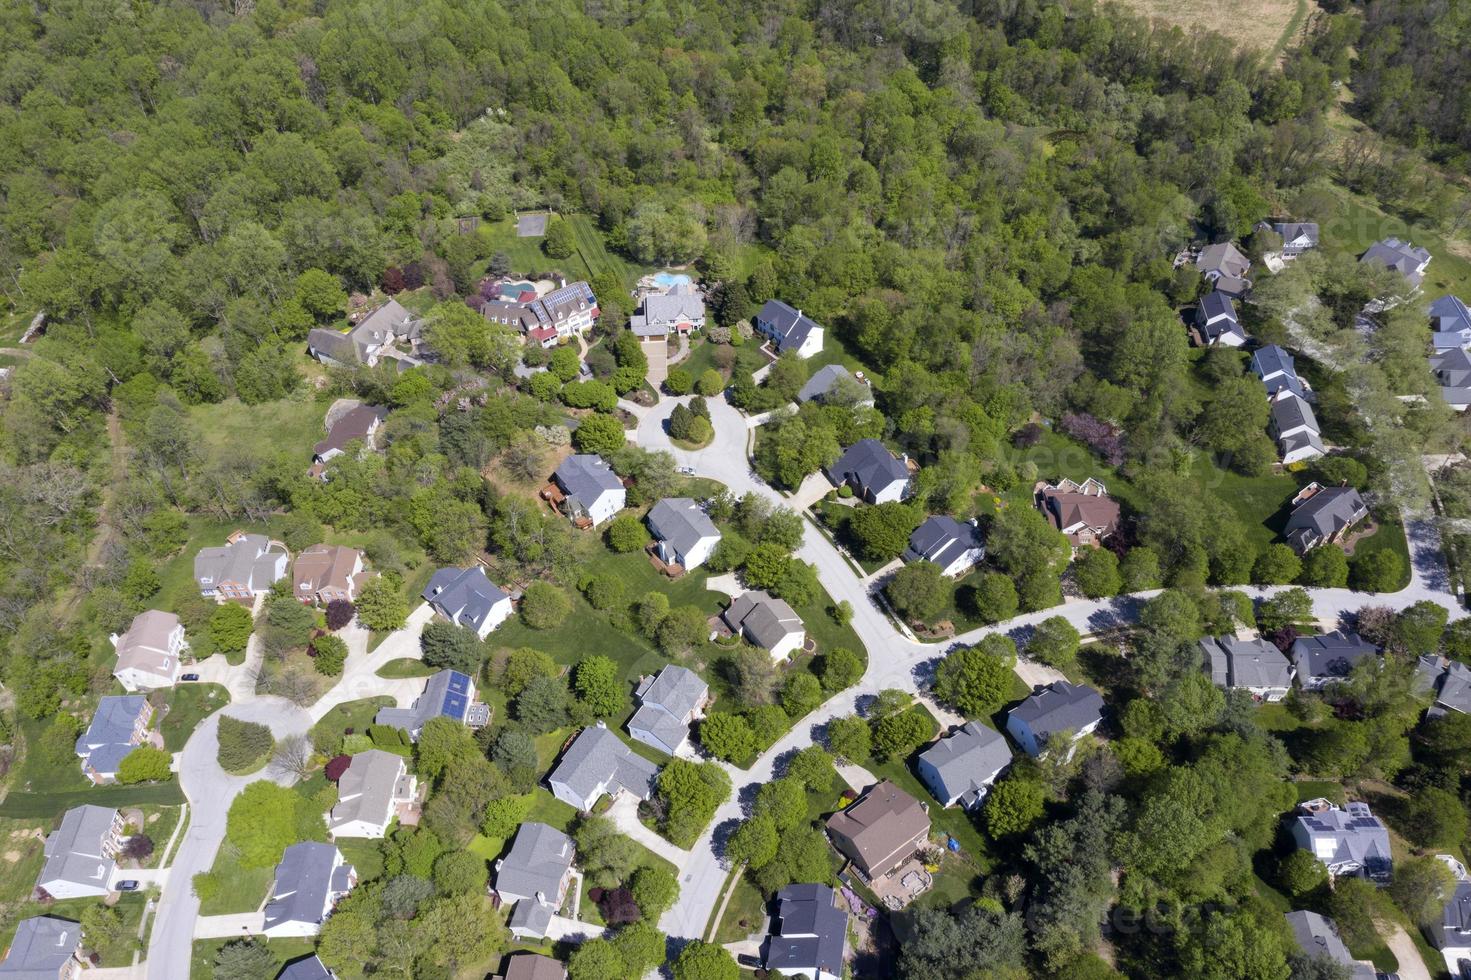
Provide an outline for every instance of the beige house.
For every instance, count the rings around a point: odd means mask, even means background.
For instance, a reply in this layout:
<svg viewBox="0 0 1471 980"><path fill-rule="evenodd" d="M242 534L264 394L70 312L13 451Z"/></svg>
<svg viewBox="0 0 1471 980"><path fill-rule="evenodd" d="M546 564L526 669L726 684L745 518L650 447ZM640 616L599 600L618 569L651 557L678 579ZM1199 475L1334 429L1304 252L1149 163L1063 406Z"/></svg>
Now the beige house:
<svg viewBox="0 0 1471 980"><path fill-rule="evenodd" d="M890 781L885 780L869 788L853 803L827 820L827 832L832 844L866 880L872 881L896 870L928 839L930 823L927 811L920 802Z"/></svg>
<svg viewBox="0 0 1471 980"><path fill-rule="evenodd" d="M363 552L348 547L317 544L306 549L297 556L293 565L293 592L302 603L325 605L336 600L354 601L369 576L364 567Z"/></svg>
<svg viewBox="0 0 1471 980"><path fill-rule="evenodd" d="M328 830L333 837L383 838L401 806L412 803L417 789L416 777L407 773L405 759L399 755L375 749L353 755L347 768L338 781L339 801L327 815Z"/></svg>
<svg viewBox="0 0 1471 980"><path fill-rule="evenodd" d="M112 673L129 692L172 687L178 679L182 654L187 648L184 628L176 614L150 609L136 616L126 633L110 637L119 657Z"/></svg>

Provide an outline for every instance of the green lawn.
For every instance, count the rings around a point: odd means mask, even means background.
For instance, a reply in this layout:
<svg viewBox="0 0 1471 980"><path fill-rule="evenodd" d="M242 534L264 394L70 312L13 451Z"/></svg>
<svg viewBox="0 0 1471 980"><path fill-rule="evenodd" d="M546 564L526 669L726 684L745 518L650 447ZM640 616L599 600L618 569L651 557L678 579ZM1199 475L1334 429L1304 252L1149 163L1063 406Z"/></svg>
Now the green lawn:
<svg viewBox="0 0 1471 980"><path fill-rule="evenodd" d="M364 838L339 838L334 842L348 863L355 868L360 882L372 881L382 876L385 863L381 840Z"/></svg>
<svg viewBox="0 0 1471 980"><path fill-rule="evenodd" d="M1354 545L1354 558L1381 550L1391 550L1400 556L1404 572L1395 588L1403 588L1409 584L1411 576L1409 549L1403 525L1399 520L1382 519L1377 513L1374 518L1378 524L1378 530L1370 536L1358 540Z"/></svg>
<svg viewBox="0 0 1471 980"><path fill-rule="evenodd" d="M303 471L310 465L313 445L325 437L324 415L332 400L317 401L313 396L287 398L254 406L245 406L233 397L218 403L190 407L190 415L207 449L219 451L227 450L238 455L266 457L285 451L297 452L301 456Z"/></svg>
<svg viewBox="0 0 1471 980"><path fill-rule="evenodd" d="M141 808L143 816L141 829L154 843L154 853L143 865L143 867L157 867L162 859L170 838L178 824L183 808L176 805L164 806L148 805Z"/></svg>
<svg viewBox="0 0 1471 980"><path fill-rule="evenodd" d="M1321 247L1327 252L1358 256L1371 244L1386 237L1397 236L1429 250L1433 255L1421 288L1426 302L1447 293L1465 296L1471 292L1471 261L1453 251L1446 239L1429 223L1414 217L1407 218L1387 212L1370 199L1342 187L1332 186L1331 190L1338 203L1337 211L1331 215L1318 217L1323 230Z"/></svg>
<svg viewBox="0 0 1471 980"><path fill-rule="evenodd" d="M228 691L223 685L209 683L190 683L177 686L170 696L167 712L158 726L165 740L165 747L172 752L181 751L200 721L229 703Z"/></svg>
<svg viewBox="0 0 1471 980"><path fill-rule="evenodd" d="M330 737L339 737L350 731L360 733L364 732L380 708L395 705L394 699L387 696L376 697L348 702L335 706L314 725L311 732L314 743L323 743Z"/></svg>
<svg viewBox="0 0 1471 980"><path fill-rule="evenodd" d="M759 890L743 875L734 883L734 888L715 934L715 941L721 944L743 940L760 929L765 915L765 903ZM726 887L731 888L728 878Z"/></svg>
<svg viewBox="0 0 1471 980"><path fill-rule="evenodd" d="M46 721L21 718L18 727L27 749L22 755L22 761L10 777L8 794L0 805L0 816L18 818L37 818L52 822L68 809L86 803L115 807L146 804L176 804L185 801L175 779L162 783L131 786L115 785L95 786L82 775L79 762L71 756L54 765L35 749Z"/></svg>
<svg viewBox="0 0 1471 980"><path fill-rule="evenodd" d="M513 276L529 276L561 267L570 277L592 278L578 253L566 260L554 260L548 257L542 249L543 237L520 238L516 232L516 219L512 217L496 222L482 222L478 233L494 252L503 252L509 257Z"/></svg>
<svg viewBox="0 0 1471 980"><path fill-rule="evenodd" d="M0 869L0 910L24 900L29 896L44 863L43 836L53 828L51 822L37 818L16 818L0 817Z"/></svg>
<svg viewBox="0 0 1471 980"><path fill-rule="evenodd" d="M200 915L213 915L252 912L258 909L266 899L274 877L274 867L245 869L240 865L238 852L228 839L221 844L215 861L210 870L219 876L224 884L217 894L206 901L201 901Z"/></svg>
<svg viewBox="0 0 1471 980"><path fill-rule="evenodd" d="M426 665L421 661L408 658L399 658L387 663L376 672L379 677L394 679L426 677L436 673L435 669Z"/></svg>
<svg viewBox="0 0 1471 980"><path fill-rule="evenodd" d="M206 939L193 942L191 973L192 980L213 980L214 975L213 966L215 957L219 949L234 939ZM268 939L258 936L255 941L264 945L276 955L278 967L293 959L312 953L316 946L313 938L286 938Z"/></svg>

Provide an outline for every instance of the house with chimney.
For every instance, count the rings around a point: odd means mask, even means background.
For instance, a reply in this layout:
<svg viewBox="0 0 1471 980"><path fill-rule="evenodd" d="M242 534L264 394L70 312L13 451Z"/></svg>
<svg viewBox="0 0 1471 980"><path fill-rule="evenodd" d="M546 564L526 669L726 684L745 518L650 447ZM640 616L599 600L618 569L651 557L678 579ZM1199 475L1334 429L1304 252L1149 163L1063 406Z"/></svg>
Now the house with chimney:
<svg viewBox="0 0 1471 980"><path fill-rule="evenodd" d="M395 299L391 298L345 332L328 328L315 328L309 331L307 341L309 354L323 364L340 367L375 366L382 361L393 362L399 371L405 371L424 363L425 352L422 347L422 319L406 309Z"/></svg>
<svg viewBox="0 0 1471 980"><path fill-rule="evenodd" d="M309 472L312 477L326 480L325 466L328 462L344 453L349 445L356 442L369 450L376 449L376 434L389 413L386 408L358 404L329 421L326 437L313 446L313 465Z"/></svg>
<svg viewBox="0 0 1471 980"><path fill-rule="evenodd" d="M220 601L249 601L270 591L274 584L286 575L289 555L285 545L266 536L237 530L228 537L224 547L205 547L197 553L194 563L194 577L202 595Z"/></svg>
<svg viewBox="0 0 1471 980"><path fill-rule="evenodd" d="M477 694L473 680L467 674L445 668L430 676L426 681L424 691L409 708L389 707L380 708L375 717L375 724L396 726L407 732L411 740L416 741L423 728L431 718L445 717L477 730L489 722L489 706L476 700Z"/></svg>
<svg viewBox="0 0 1471 980"><path fill-rule="evenodd" d="M37 889L56 900L106 896L112 891L111 883L116 867L115 859L126 837L122 816L117 809L87 804L67 809L58 828L46 837L44 848L44 862L36 884Z"/></svg>
<svg viewBox="0 0 1471 980"><path fill-rule="evenodd" d="M1034 487L1034 500L1038 508L1055 528L1067 537L1074 549L1099 546L1115 535L1120 527L1121 506L1109 496L1105 484L1090 476L1081 483L1065 478L1055 483L1038 482Z"/></svg>
<svg viewBox="0 0 1471 980"><path fill-rule="evenodd" d="M355 601L363 586L371 576L366 570L363 552L356 549L338 545L316 544L297 555L292 567L293 593L304 604L324 606L334 601Z"/></svg>
<svg viewBox="0 0 1471 980"><path fill-rule="evenodd" d="M566 339L583 334L593 326L600 312L592 288L586 281L578 281L564 284L544 295L534 298L497 298L481 303L480 312L491 322L509 326L524 334L528 341L546 348L552 347Z"/></svg>
<svg viewBox="0 0 1471 980"><path fill-rule="evenodd" d="M642 677L635 692L640 705L626 726L631 737L671 756L677 754L687 741L692 724L712 701L708 684L696 673L680 665L668 664L655 675Z"/></svg>
<svg viewBox="0 0 1471 980"><path fill-rule="evenodd" d="M522 939L539 939L546 936L548 926L566 898L574 859L574 844L567 835L544 823L526 822L519 826L508 854L495 862L494 890L502 905L515 905L510 922L513 934Z"/></svg>
<svg viewBox="0 0 1471 980"><path fill-rule="evenodd" d="M917 757L916 771L944 809L959 804L963 809L972 810L981 805L993 784L1012 761L1012 751L1004 736L988 726L976 721L971 721L939 739Z"/></svg>
<svg viewBox="0 0 1471 980"><path fill-rule="evenodd" d="M791 351L804 360L823 351L825 329L802 312L779 300L769 299L754 318L754 331L767 339L770 350L779 355Z"/></svg>
<svg viewBox="0 0 1471 980"><path fill-rule="evenodd" d="M0 962L0 980L74 980L83 973L80 925L76 922L44 914L20 920Z"/></svg>
<svg viewBox="0 0 1471 980"><path fill-rule="evenodd" d="M1387 828L1363 801L1349 801L1342 809L1325 799L1319 798L1300 804L1290 826L1291 837L1299 849L1307 851L1321 863L1333 877L1354 876L1364 877L1377 883L1386 883L1391 876L1392 854Z"/></svg>
<svg viewBox="0 0 1471 980"><path fill-rule="evenodd" d="M721 622L731 635L739 635L753 645L767 650L774 660L784 660L806 643L806 629L801 619L788 603L762 590L749 590L734 598L730 604L721 614Z"/></svg>
<svg viewBox="0 0 1471 980"><path fill-rule="evenodd" d="M269 938L314 936L318 934L337 903L349 893L357 881L356 871L334 844L308 841L287 846L276 868L274 881L265 907L262 933Z"/></svg>
<svg viewBox="0 0 1471 980"><path fill-rule="evenodd" d="M646 518L647 525L654 538L658 558L669 565L676 565L687 571L699 567L708 559L723 536L704 511L692 498L663 498L651 508Z"/></svg>
<svg viewBox="0 0 1471 980"><path fill-rule="evenodd" d="M600 720L595 725L584 728L567 746L546 781L554 797L584 812L589 812L602 796L616 797L625 791L641 801L650 798L658 767L633 751Z"/></svg>
<svg viewBox="0 0 1471 980"><path fill-rule="evenodd" d="M1368 508L1359 492L1351 487L1324 487L1315 481L1304 488L1291 499L1292 510L1284 528L1286 540L1296 554L1303 555L1314 548L1329 544L1336 544L1369 516Z"/></svg>
<svg viewBox="0 0 1471 980"><path fill-rule="evenodd" d="M827 471L830 480L836 487L849 486L859 499L871 504L901 501L908 495L910 488L910 472L907 459L897 458L877 439L865 438L857 441L844 452Z"/></svg>
<svg viewBox="0 0 1471 980"><path fill-rule="evenodd" d="M483 640L512 614L513 604L509 595L489 580L483 567L477 564L466 568L442 568L436 571L422 594L422 598L440 615L452 623L472 630Z"/></svg>
<svg viewBox="0 0 1471 980"><path fill-rule="evenodd" d="M114 634L109 637L118 654L113 674L127 691L133 692L172 687L180 676L182 655L188 649L184 627L176 614L156 610L149 610L135 616L129 628L123 635Z"/></svg>
<svg viewBox="0 0 1471 980"><path fill-rule="evenodd" d="M903 557L904 562L928 561L940 566L943 575L950 578L961 577L977 565L985 554L984 539L976 520L961 522L948 515L932 515L920 524L911 535Z"/></svg>
<svg viewBox="0 0 1471 980"><path fill-rule="evenodd" d="M1068 738L1068 751L1072 752L1072 743L1096 730L1102 719L1103 699L1097 691L1086 685L1075 685L1063 679L1049 685L1036 688L1034 692L1007 713L1007 731L1029 756L1038 757L1045 753L1065 734Z"/></svg>
<svg viewBox="0 0 1471 980"><path fill-rule="evenodd" d="M848 950L847 937L848 915L833 889L825 884L793 883L779 890L774 898L775 913L770 919L770 932L762 943L761 962L768 975L805 978L809 980L842 980Z"/></svg>
<svg viewBox="0 0 1471 980"><path fill-rule="evenodd" d="M542 490L542 496L577 525L584 528L595 528L610 519L626 506L626 489L622 481L602 457L594 454L574 454L567 457L554 472L552 484Z"/></svg>

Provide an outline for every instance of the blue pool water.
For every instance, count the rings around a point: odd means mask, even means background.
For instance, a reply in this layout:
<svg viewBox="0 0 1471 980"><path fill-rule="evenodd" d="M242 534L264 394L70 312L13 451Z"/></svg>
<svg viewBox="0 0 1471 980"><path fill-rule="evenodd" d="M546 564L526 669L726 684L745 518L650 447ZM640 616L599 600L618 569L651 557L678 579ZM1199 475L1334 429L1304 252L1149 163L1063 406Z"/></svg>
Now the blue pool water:
<svg viewBox="0 0 1471 980"><path fill-rule="evenodd" d="M668 289L678 285L686 285L692 282L691 277L687 275L666 272L662 272L654 275L653 279L656 284L662 288Z"/></svg>
<svg viewBox="0 0 1471 980"><path fill-rule="evenodd" d="M500 293L503 298L514 299L524 291L535 292L535 285L527 281L522 282L504 283L499 288Z"/></svg>

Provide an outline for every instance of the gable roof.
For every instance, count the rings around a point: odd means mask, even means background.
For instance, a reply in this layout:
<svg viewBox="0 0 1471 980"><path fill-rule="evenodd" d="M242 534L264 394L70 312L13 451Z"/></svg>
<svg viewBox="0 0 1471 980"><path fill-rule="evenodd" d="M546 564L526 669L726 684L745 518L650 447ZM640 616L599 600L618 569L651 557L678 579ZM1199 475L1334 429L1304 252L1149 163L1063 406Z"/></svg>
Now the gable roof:
<svg viewBox="0 0 1471 980"><path fill-rule="evenodd" d="M277 976L276 980L334 980L334 976L314 953L291 961L285 965Z"/></svg>
<svg viewBox="0 0 1471 980"><path fill-rule="evenodd" d="M1039 483L1036 491L1042 511L1056 529L1065 533L1065 529L1080 526L1097 530L1100 536L1106 536L1117 530L1121 514L1121 508L1118 502L1108 495L1102 484L1091 478L1080 485L1066 479L1052 485Z"/></svg>
<svg viewBox="0 0 1471 980"><path fill-rule="evenodd" d="M297 556L292 567L294 587L299 597L310 597L323 590L338 590L347 591L353 584L352 579L363 558L362 552L345 546L318 544L305 549Z"/></svg>
<svg viewBox="0 0 1471 980"><path fill-rule="evenodd" d="M1471 715L1471 667L1458 661L1449 661L1443 670L1436 674L1432 683L1436 691L1434 703L1427 713L1428 717L1437 717L1451 710Z"/></svg>
<svg viewBox="0 0 1471 980"><path fill-rule="evenodd" d="M908 482L909 476L908 467L897 458L877 439L864 438L850 446L829 469L829 473L837 484L849 483L861 491L876 494L896 483Z"/></svg>
<svg viewBox="0 0 1471 980"><path fill-rule="evenodd" d="M774 299L769 299L757 314L757 321L769 325L776 335L772 341L778 353L797 348L803 344L814 329L821 329L817 323L784 302Z"/></svg>
<svg viewBox="0 0 1471 980"><path fill-rule="evenodd" d="M135 726L139 717L148 708L146 696L138 695L102 697L88 727L78 739L76 746L79 755L85 755L99 747L114 744L121 744L131 749Z"/></svg>
<svg viewBox="0 0 1471 980"><path fill-rule="evenodd" d="M1375 243L1368 248L1360 258L1360 262L1366 264L1377 264L1399 273L1414 286L1419 286L1423 278L1423 268L1431 260L1431 255L1426 249L1414 246L1395 237L1390 237Z"/></svg>
<svg viewBox="0 0 1471 980"><path fill-rule="evenodd" d="M928 814L916 799L889 780L883 780L868 789L849 806L828 818L827 828L844 836L858 853L847 855L856 859L867 868L876 871L886 870L894 857L918 835L928 833L930 826Z"/></svg>
<svg viewBox="0 0 1471 980"><path fill-rule="evenodd" d="M117 645L117 662L114 673L129 669L162 676L172 676L177 661L170 647L171 636L181 623L176 614L155 610L149 610L135 616L126 634L119 638Z"/></svg>
<svg viewBox="0 0 1471 980"><path fill-rule="evenodd" d="M489 580L482 565L476 564L464 569L452 567L437 569L421 596L441 613L459 623L478 629L498 604L509 598L508 594Z"/></svg>
<svg viewBox="0 0 1471 980"><path fill-rule="evenodd" d="M66 810L58 829L47 836L43 849L45 861L37 883L43 886L48 882L63 881L81 885L106 887L115 864L108 843L119 815L116 809L86 804Z"/></svg>
<svg viewBox="0 0 1471 980"><path fill-rule="evenodd" d="M842 379L847 379L858 385L863 385L844 365L834 363L822 366L816 370L798 392L796 401L803 403L824 398Z"/></svg>
<svg viewBox="0 0 1471 980"><path fill-rule="evenodd" d="M802 620L784 600L772 596L763 590L750 590L735 598L722 614L722 619L733 632L743 632L756 645L771 650L789 636L806 631Z"/></svg>
<svg viewBox="0 0 1471 980"><path fill-rule="evenodd" d="M1231 635L1202 638L1199 643L1210 665L1213 681L1221 686L1244 688L1286 688L1291 685L1292 669L1287 657L1273 644L1261 639L1244 640Z"/></svg>
<svg viewBox="0 0 1471 980"><path fill-rule="evenodd" d="M334 845L317 842L300 842L286 847L277 866L270 899L264 908L264 924L267 929L285 922L319 923L323 918L332 891L346 891L351 869L348 865L337 866L342 855Z"/></svg>
<svg viewBox="0 0 1471 980"><path fill-rule="evenodd" d="M566 980L567 971L560 962L544 955L524 951L511 954L503 974L503 980Z"/></svg>
<svg viewBox="0 0 1471 980"><path fill-rule="evenodd" d="M1005 738L995 730L972 720L955 732L940 739L922 753L920 759L934 767L947 790L963 802L983 792L996 773L1011 762L1012 752Z"/></svg>
<svg viewBox="0 0 1471 980"><path fill-rule="evenodd" d="M583 729L563 754L561 759L549 775L547 780L564 783L583 800L600 790L612 794L621 789L647 800L652 782L658 772L658 767L635 753L614 733L600 723Z"/></svg>
<svg viewBox="0 0 1471 980"><path fill-rule="evenodd" d="M1298 496L1300 502L1292 510L1284 528L1284 534L1290 543L1307 542L1329 538L1364 517L1368 509L1358 491L1351 487L1321 487L1306 497Z"/></svg>
<svg viewBox="0 0 1471 980"><path fill-rule="evenodd" d="M1270 224L1271 229L1283 238L1284 245L1289 245L1295 242L1302 241L1305 247L1316 246L1319 242L1319 224L1311 222L1287 221L1277 221Z"/></svg>
<svg viewBox="0 0 1471 980"><path fill-rule="evenodd" d="M514 935L524 933L541 937L545 937L551 925L552 920L557 910L550 905L530 899L517 901L508 920L508 926Z"/></svg>
<svg viewBox="0 0 1471 980"><path fill-rule="evenodd" d="M650 293L645 296L643 302L643 315L648 325L661 324L676 325L682 323L693 323L705 317L705 307L703 298L694 290L675 289L665 293Z"/></svg>
<svg viewBox="0 0 1471 980"><path fill-rule="evenodd" d="M1346 677L1354 665L1365 658L1377 655L1377 647L1357 634L1336 630L1326 634L1301 637L1294 641L1292 648L1292 656L1301 677Z"/></svg>
<svg viewBox="0 0 1471 980"><path fill-rule="evenodd" d="M1285 349L1273 343L1260 348L1252 355L1252 370L1263 382L1270 397L1285 389L1299 396L1305 395L1305 389L1296 371L1293 358Z"/></svg>
<svg viewBox="0 0 1471 980"><path fill-rule="evenodd" d="M0 964L0 976L8 980L53 980L76 954L82 938L79 923L47 915L23 919L19 922L4 959Z"/></svg>
<svg viewBox="0 0 1471 980"><path fill-rule="evenodd" d="M1464 388L1471 384L1471 355L1463 348L1457 346L1450 349L1440 351L1430 357L1431 368L1442 388Z"/></svg>
<svg viewBox="0 0 1471 980"><path fill-rule="evenodd" d="M224 546L202 548L196 555L194 563L195 580L202 586L213 588L222 582L241 582L261 590L274 583L278 559L285 554L284 549L262 534L237 534Z"/></svg>
<svg viewBox="0 0 1471 980"><path fill-rule="evenodd" d="M497 891L519 896L542 897L548 902L556 903L561 881L572 864L574 851L572 840L565 834L541 822L526 822L519 827L507 856L497 862L495 885Z"/></svg>
<svg viewBox="0 0 1471 980"><path fill-rule="evenodd" d="M1234 326L1238 318L1233 302L1230 296L1218 290L1213 290L1201 298L1198 304L1196 322L1204 328L1213 321L1226 318ZM1219 326L1213 329L1216 335L1225 331Z"/></svg>
<svg viewBox="0 0 1471 980"><path fill-rule="evenodd" d="M1366 868L1386 867L1393 859L1387 830L1382 822L1362 801L1349 801L1343 809L1336 806L1320 806L1299 814L1296 819L1296 824L1314 844L1326 842L1333 845L1333 853L1324 859L1329 864L1354 863Z"/></svg>
<svg viewBox="0 0 1471 980"><path fill-rule="evenodd" d="M944 568L966 551L985 547L980 529L975 523L959 521L948 515L932 515L920 524L911 535L904 556L905 561L925 560L933 562Z"/></svg>
<svg viewBox="0 0 1471 980"><path fill-rule="evenodd" d="M693 499L684 497L660 499L649 511L647 517L648 526L655 538L670 543L681 555L686 554L702 540L709 537L720 538L721 534L710 519Z"/></svg>
<svg viewBox="0 0 1471 980"><path fill-rule="evenodd" d="M830 975L842 976L846 944L847 914L837 907L834 889L822 884L800 883L787 885L776 893L776 914L772 920L773 931L766 941L763 962L764 968L771 971L819 970Z"/></svg>
<svg viewBox="0 0 1471 980"><path fill-rule="evenodd" d="M350 364L358 359L358 352L352 338L348 333L328 328L312 328L307 334L307 344L310 350L345 365Z"/></svg>
<svg viewBox="0 0 1471 980"><path fill-rule="evenodd" d="M1086 685L1076 685L1064 680L1059 680L1034 692L1008 713L1026 723L1039 742L1049 735L1064 731L1078 732L1101 719L1103 700L1097 691Z"/></svg>
<svg viewBox="0 0 1471 980"><path fill-rule="evenodd" d="M1459 881L1446 901L1442 913L1442 925L1445 932L1463 934L1471 932L1471 882Z"/></svg>
<svg viewBox="0 0 1471 980"><path fill-rule="evenodd" d="M328 825L333 830L359 820L385 825L393 818L394 800L406 794L408 779L404 758L398 755L373 748L353 755L338 781L339 802L330 810Z"/></svg>
<svg viewBox="0 0 1471 980"><path fill-rule="evenodd" d="M1224 242L1209 245L1202 249L1196 260L1196 266L1204 273L1215 273L1234 279L1242 279L1250 267L1249 259L1230 242Z"/></svg>
<svg viewBox="0 0 1471 980"><path fill-rule="evenodd" d="M1351 980L1373 980L1375 975L1373 970L1354 959L1339 935L1335 924L1332 920L1312 911L1300 910L1285 914L1298 947L1309 957L1324 957L1348 969Z"/></svg>
<svg viewBox="0 0 1471 980"><path fill-rule="evenodd" d="M313 452L318 457L333 450L342 451L353 440L367 440L373 431L389 414L389 409L381 407L364 405L358 405L339 417L331 427L325 439L315 444Z"/></svg>
<svg viewBox="0 0 1471 980"><path fill-rule="evenodd" d="M1307 401L1296 393L1288 392L1272 401L1270 410L1273 427L1281 436L1285 436L1299 429L1305 428L1315 433L1320 431L1315 415Z"/></svg>
<svg viewBox="0 0 1471 980"><path fill-rule="evenodd" d="M574 454L567 457L558 467L554 475L555 480L566 494L577 501L585 508L590 508L604 492L623 490L623 484L607 462L595 454Z"/></svg>
<svg viewBox="0 0 1471 980"><path fill-rule="evenodd" d="M1433 329L1437 331L1455 331L1471 329L1471 308L1457 296L1448 294L1437 299L1430 304L1428 311Z"/></svg>
<svg viewBox="0 0 1471 980"><path fill-rule="evenodd" d="M666 666L654 677L643 682L637 693L641 704L627 724L627 730L644 732L656 738L662 745L673 749L683 744L689 733L687 720L708 694L708 685L700 676L687 668L672 664Z"/></svg>
<svg viewBox="0 0 1471 980"><path fill-rule="evenodd" d="M463 723L469 718L476 692L472 679L462 672L444 669L427 678L424 692L410 708L383 707L376 713L375 722L403 728L411 732L418 731L432 718L442 716Z"/></svg>

